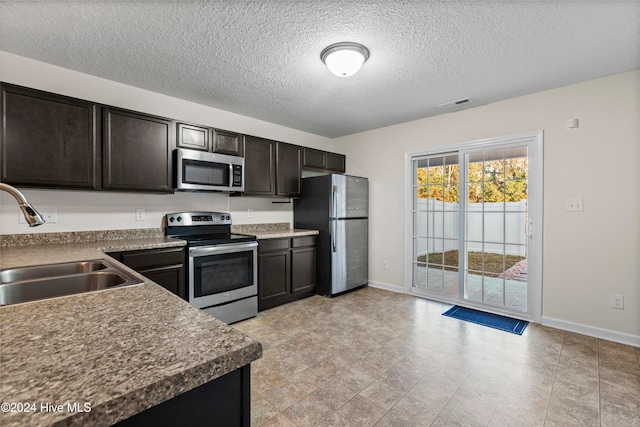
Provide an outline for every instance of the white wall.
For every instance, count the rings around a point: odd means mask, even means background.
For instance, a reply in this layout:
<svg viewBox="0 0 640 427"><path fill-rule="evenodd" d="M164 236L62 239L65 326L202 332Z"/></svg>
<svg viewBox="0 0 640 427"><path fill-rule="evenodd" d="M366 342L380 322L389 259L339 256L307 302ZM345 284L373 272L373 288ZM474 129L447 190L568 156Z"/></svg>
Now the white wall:
<svg viewBox="0 0 640 427"><path fill-rule="evenodd" d="M12 234L140 228L159 228L164 214L171 212L197 209L231 211L235 223L293 222L292 204L272 204L272 200L256 198L230 198L223 194L201 193L183 193L171 195L137 194L127 193L22 189L26 196L37 209L44 208L58 209L58 222L32 228L18 222L18 208L12 197L4 192L0 192L0 234ZM306 146L333 151L334 145L330 139L255 119L122 84L0 51L0 80L6 82L147 113ZM146 217L144 221L135 221L135 208L145 208ZM248 218L247 209L253 209L253 218Z"/></svg>
<svg viewBox="0 0 640 427"><path fill-rule="evenodd" d="M640 345L640 158L640 70L560 88L466 110L379 129L337 139L336 143L347 156L347 173L370 177L370 279L383 285L403 287L404 239L404 189L405 153L450 146L475 140L544 130L544 197L543 264L543 323ZM565 212L565 198L584 197L584 213ZM625 310L609 308L609 294L624 294ZM581 121L578 129L568 130L566 121L576 117ZM382 260L388 260L389 270L382 270Z"/></svg>

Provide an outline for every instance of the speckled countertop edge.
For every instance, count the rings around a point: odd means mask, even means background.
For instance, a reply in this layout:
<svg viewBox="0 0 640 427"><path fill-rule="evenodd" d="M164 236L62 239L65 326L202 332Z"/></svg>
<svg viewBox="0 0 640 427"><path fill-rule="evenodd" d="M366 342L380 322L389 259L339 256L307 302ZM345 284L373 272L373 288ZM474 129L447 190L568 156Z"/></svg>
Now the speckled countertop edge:
<svg viewBox="0 0 640 427"><path fill-rule="evenodd" d="M91 403L91 413L51 412L23 413L0 413L0 426L90 425L110 425L261 358L262 348L259 343L199 310L147 279L143 285L9 306L0 307L0 364L1 370L0 401L64 404L68 402ZM182 246L185 241L161 237L148 237L78 243L34 245L1 248L1 268L91 259L106 258L104 252ZM134 271L118 263L126 271L139 277Z"/></svg>
<svg viewBox="0 0 640 427"><path fill-rule="evenodd" d="M265 224L254 224L232 225L232 232L240 234L254 235L259 239L265 239L282 238L295 237L319 234L318 230L311 230L291 228L290 223L269 223Z"/></svg>

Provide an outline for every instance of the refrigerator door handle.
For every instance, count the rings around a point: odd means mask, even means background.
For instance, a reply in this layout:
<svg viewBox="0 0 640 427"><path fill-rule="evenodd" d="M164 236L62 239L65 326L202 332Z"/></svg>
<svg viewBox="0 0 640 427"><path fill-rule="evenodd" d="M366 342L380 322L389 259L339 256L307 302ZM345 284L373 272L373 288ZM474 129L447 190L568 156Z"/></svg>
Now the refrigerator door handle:
<svg viewBox="0 0 640 427"><path fill-rule="evenodd" d="M333 185L332 192L332 218L336 218L337 216L337 195L338 189L336 185Z"/></svg>
<svg viewBox="0 0 640 427"><path fill-rule="evenodd" d="M337 234L336 225L336 221L331 221L331 238L332 252L335 253L337 252L336 243L335 238L336 240L336 232Z"/></svg>

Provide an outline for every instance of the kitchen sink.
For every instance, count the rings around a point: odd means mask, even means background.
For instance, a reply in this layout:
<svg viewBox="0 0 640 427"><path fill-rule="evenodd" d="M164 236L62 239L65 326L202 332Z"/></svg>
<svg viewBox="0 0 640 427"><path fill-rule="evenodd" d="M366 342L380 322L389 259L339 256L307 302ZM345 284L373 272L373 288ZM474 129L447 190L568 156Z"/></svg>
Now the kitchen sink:
<svg viewBox="0 0 640 427"><path fill-rule="evenodd" d="M108 268L107 264L101 260L95 260L91 261L86 261L44 265L16 268L4 270L0 271L0 283L3 284L19 281L75 274L91 272Z"/></svg>
<svg viewBox="0 0 640 427"><path fill-rule="evenodd" d="M9 269L0 271L0 305L7 305L78 294L95 291L142 284L144 282L129 274L107 260L92 260L76 262L33 266Z"/></svg>

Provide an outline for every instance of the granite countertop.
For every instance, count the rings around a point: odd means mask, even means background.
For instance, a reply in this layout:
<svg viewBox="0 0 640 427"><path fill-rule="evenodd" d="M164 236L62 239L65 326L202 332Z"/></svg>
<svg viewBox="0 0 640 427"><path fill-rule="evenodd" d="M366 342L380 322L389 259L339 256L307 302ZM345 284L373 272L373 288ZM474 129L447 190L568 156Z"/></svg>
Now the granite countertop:
<svg viewBox="0 0 640 427"><path fill-rule="evenodd" d="M261 357L262 347L259 343L203 312L151 281L145 280L145 284L53 299L0 307L0 402L16 403L12 408L18 412L0 412L1 426L92 425L110 425L243 366ZM62 243L1 247L1 265L3 269L20 266L104 258L109 257L103 252L183 246L184 241L157 236L75 243ZM129 268L110 259L124 270L138 277L144 278Z"/></svg>
<svg viewBox="0 0 640 427"><path fill-rule="evenodd" d="M318 230L299 229L291 228L290 223L269 223L265 224L256 224L234 225L232 227L232 232L240 234L247 234L256 236L259 239L266 239L296 237L312 235L317 235L319 234Z"/></svg>

